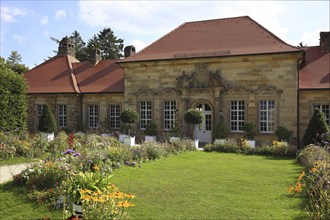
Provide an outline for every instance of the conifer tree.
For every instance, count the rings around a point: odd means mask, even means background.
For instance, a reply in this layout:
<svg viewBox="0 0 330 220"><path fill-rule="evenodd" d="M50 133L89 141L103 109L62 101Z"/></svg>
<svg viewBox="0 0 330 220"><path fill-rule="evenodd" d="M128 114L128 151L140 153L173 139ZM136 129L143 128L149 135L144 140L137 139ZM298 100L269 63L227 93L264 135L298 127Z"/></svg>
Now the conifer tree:
<svg viewBox="0 0 330 220"><path fill-rule="evenodd" d="M327 132L329 129L326 123L325 117L321 111L317 108L316 108L310 121L303 137L303 145L305 146L315 143L315 139L317 136Z"/></svg>
<svg viewBox="0 0 330 220"><path fill-rule="evenodd" d="M43 107L43 111L39 122L38 129L40 132L51 133L56 132L57 128L55 120L53 115L50 110L48 105L46 105Z"/></svg>

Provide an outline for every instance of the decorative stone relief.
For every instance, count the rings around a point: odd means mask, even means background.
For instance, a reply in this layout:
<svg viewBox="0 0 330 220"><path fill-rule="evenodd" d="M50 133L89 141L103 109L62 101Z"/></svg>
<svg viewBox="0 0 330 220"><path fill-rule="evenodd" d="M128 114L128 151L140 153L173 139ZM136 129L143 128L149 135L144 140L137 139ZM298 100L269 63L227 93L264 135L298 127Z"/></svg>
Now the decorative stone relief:
<svg viewBox="0 0 330 220"><path fill-rule="evenodd" d="M215 72L208 70L208 68L207 64L203 63L202 64L196 65L195 71L193 71L191 75L187 75L185 71L182 72L182 75L176 78L177 82L177 88L205 88L220 87L224 86L222 78L220 74L220 70L216 70Z"/></svg>
<svg viewBox="0 0 330 220"><path fill-rule="evenodd" d="M143 97L147 98L154 97L156 95L154 91L150 89L141 89L136 92L136 97L143 98Z"/></svg>

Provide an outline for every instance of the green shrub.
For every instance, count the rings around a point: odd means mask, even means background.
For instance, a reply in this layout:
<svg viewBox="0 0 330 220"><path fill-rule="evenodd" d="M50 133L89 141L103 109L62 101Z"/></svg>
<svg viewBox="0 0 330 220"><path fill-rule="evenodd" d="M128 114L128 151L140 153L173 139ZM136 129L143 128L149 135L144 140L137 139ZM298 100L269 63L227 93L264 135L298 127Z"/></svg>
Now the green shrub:
<svg viewBox="0 0 330 220"><path fill-rule="evenodd" d="M167 145L171 147L166 147L172 150L174 150L175 154L184 152L185 151L195 151L196 149L195 144L194 146L194 141L193 141L189 139L181 139L173 141L171 144Z"/></svg>
<svg viewBox="0 0 330 220"><path fill-rule="evenodd" d="M204 116L202 112L196 109L189 109L185 112L184 117L184 121L188 124L196 125L202 123L204 119ZM194 138L192 134L191 137L192 138Z"/></svg>
<svg viewBox="0 0 330 220"><path fill-rule="evenodd" d="M277 136L277 140L282 141L290 142L291 137L293 133L293 132L289 130L284 126L280 126L276 129L275 134Z"/></svg>
<svg viewBox="0 0 330 220"><path fill-rule="evenodd" d="M222 122L218 124L217 124L213 130L213 138L216 139L223 139L227 138L228 132L228 131L224 123Z"/></svg>
<svg viewBox="0 0 330 220"><path fill-rule="evenodd" d="M321 147L316 145L311 144L306 147L299 153L297 157L297 161L303 166L308 167L312 167L316 161L323 160L330 161L330 153L325 150L325 149Z"/></svg>
<svg viewBox="0 0 330 220"><path fill-rule="evenodd" d="M5 160L14 158L16 154L16 148L12 146L8 146L8 145L4 143L0 143L0 160Z"/></svg>
<svg viewBox="0 0 330 220"><path fill-rule="evenodd" d="M208 145L206 151L210 152L213 151L222 152L241 153L247 153L250 149L250 147L246 145L239 145L235 139L223 139L225 140L221 140L215 141L212 145ZM205 148L204 149L205 151Z"/></svg>
<svg viewBox="0 0 330 220"><path fill-rule="evenodd" d="M324 114L318 109L316 108L314 111L313 115L304 134L303 139L303 145L306 146L310 144L314 144L315 142L315 138L319 135L324 134L322 133L327 133L329 129L326 123Z"/></svg>
<svg viewBox="0 0 330 220"><path fill-rule="evenodd" d="M159 159L167 155L167 153L164 148L162 144L160 143L149 141L151 142L145 142L141 145L144 150L146 153L148 159L150 160L154 160Z"/></svg>
<svg viewBox="0 0 330 220"><path fill-rule="evenodd" d="M54 116L53 115L50 110L48 105L44 105L42 115L41 115L38 127L38 129L40 132L51 133L56 132L57 128Z"/></svg>
<svg viewBox="0 0 330 220"><path fill-rule="evenodd" d="M158 132L157 131L157 125L155 123L151 123L147 125L146 126L145 132L144 130L145 135L154 136L156 136Z"/></svg>
<svg viewBox="0 0 330 220"><path fill-rule="evenodd" d="M1 64L0 67L0 117L0 131L10 131L25 130L27 121L27 98L26 94L27 86L25 81L23 77L10 69Z"/></svg>

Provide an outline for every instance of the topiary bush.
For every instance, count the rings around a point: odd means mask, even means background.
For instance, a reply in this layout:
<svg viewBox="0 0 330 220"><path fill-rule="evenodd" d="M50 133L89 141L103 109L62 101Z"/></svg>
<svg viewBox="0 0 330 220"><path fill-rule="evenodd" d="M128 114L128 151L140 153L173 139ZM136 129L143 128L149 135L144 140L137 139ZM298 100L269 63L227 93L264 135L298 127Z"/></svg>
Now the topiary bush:
<svg viewBox="0 0 330 220"><path fill-rule="evenodd" d="M120 116L121 121L128 124L128 132L130 136L130 132L131 128L130 124L135 123L139 120L139 114L134 110L130 108L126 108L128 109L123 110Z"/></svg>
<svg viewBox="0 0 330 220"><path fill-rule="evenodd" d="M204 119L204 116L202 112L196 109L189 109L185 112L184 116L184 120L187 124L191 124L196 125L202 123ZM193 136L192 134L191 136Z"/></svg>
<svg viewBox="0 0 330 220"><path fill-rule="evenodd" d="M222 122L215 126L215 128L213 130L213 138L216 139L225 139L227 137L228 133L228 131L224 123Z"/></svg>
<svg viewBox="0 0 330 220"><path fill-rule="evenodd" d="M243 128L243 129L245 133L245 138L249 140L254 140L256 132L255 129L255 124L253 123L245 123L245 124Z"/></svg>
<svg viewBox="0 0 330 220"><path fill-rule="evenodd" d="M44 105L42 115L41 115L38 127L38 130L41 132L49 133L53 133L57 131L57 128L54 116L53 115L50 110L48 105Z"/></svg>
<svg viewBox="0 0 330 220"><path fill-rule="evenodd" d="M325 117L324 116L318 108L316 108L310 121L303 137L303 145L306 146L315 142L315 139L317 136L322 134L328 132L329 129L326 123Z"/></svg>
<svg viewBox="0 0 330 220"><path fill-rule="evenodd" d="M0 131L10 131L25 130L27 122L27 97L26 95L27 85L22 76L16 73L4 65L1 59L0 64L0 125Z"/></svg>

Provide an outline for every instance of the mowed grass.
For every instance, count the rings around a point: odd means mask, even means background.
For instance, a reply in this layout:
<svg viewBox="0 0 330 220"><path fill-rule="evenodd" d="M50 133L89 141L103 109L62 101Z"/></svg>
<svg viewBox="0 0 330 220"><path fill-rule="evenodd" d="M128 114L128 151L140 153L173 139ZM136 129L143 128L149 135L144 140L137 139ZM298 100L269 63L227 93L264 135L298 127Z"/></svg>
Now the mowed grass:
<svg viewBox="0 0 330 220"><path fill-rule="evenodd" d="M302 168L296 164L294 158L273 157L255 156L232 154L197 152L190 152L181 155L143 164L141 168L124 167L114 172L113 182L124 192L131 192L137 196L133 201L136 206L131 208L129 212L132 219L306 219L303 209L303 202L301 197L295 196L288 192L288 187L293 184Z"/></svg>

